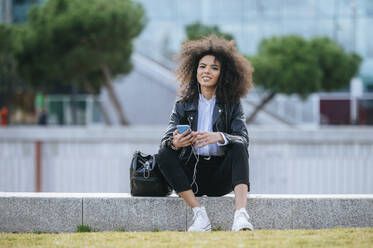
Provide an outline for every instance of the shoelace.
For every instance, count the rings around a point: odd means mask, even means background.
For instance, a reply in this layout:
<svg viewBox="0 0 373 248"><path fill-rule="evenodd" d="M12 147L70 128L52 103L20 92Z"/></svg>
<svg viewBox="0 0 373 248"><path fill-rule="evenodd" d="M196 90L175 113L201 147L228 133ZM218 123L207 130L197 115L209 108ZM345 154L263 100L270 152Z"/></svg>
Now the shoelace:
<svg viewBox="0 0 373 248"><path fill-rule="evenodd" d="M202 210L200 210L196 212L193 218L193 222L195 222L196 219L201 220L202 220ZM198 218L199 215L201 218Z"/></svg>
<svg viewBox="0 0 373 248"><path fill-rule="evenodd" d="M194 215L193 220L194 221L198 218L196 217L202 214L201 211L197 211Z"/></svg>

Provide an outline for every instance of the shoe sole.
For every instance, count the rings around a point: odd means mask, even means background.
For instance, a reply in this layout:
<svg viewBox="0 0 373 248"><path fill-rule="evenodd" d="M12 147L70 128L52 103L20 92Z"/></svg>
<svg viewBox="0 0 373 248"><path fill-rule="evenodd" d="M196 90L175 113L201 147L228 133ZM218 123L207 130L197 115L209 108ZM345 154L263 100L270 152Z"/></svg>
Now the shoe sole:
<svg viewBox="0 0 373 248"><path fill-rule="evenodd" d="M211 231L211 224L210 224L204 228L203 227L203 231L208 232L206 231Z"/></svg>
<svg viewBox="0 0 373 248"><path fill-rule="evenodd" d="M248 228L243 228L238 231L252 231L252 229Z"/></svg>
<svg viewBox="0 0 373 248"><path fill-rule="evenodd" d="M233 230L232 228L232 231L253 231L254 230L253 226L249 225L245 226L244 226L237 230Z"/></svg>
<svg viewBox="0 0 373 248"><path fill-rule="evenodd" d="M187 231L190 232L206 232L211 231L211 224L208 225L200 230L199 231L189 230Z"/></svg>

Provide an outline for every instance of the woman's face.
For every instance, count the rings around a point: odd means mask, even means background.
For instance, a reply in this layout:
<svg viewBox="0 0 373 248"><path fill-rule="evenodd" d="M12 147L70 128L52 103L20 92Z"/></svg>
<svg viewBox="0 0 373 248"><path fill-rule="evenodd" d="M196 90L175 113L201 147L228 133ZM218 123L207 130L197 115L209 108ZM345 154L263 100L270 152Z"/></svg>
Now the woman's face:
<svg viewBox="0 0 373 248"><path fill-rule="evenodd" d="M210 88L214 88L216 85L220 76L221 66L220 62L212 55L207 55L203 57L202 57L199 62L197 72L197 80L201 86L201 87Z"/></svg>

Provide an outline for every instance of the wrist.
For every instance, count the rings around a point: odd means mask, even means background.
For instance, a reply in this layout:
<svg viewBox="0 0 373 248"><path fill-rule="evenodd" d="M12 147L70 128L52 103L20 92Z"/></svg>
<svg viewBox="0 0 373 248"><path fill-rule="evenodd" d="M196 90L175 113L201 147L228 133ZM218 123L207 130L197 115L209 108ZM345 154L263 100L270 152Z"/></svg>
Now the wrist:
<svg viewBox="0 0 373 248"><path fill-rule="evenodd" d="M218 138L218 142L220 143L224 143L225 141L223 137L223 134L221 132L217 132Z"/></svg>
<svg viewBox="0 0 373 248"><path fill-rule="evenodd" d="M179 149L179 148L175 146L173 137L170 141L170 146L174 151L175 149L175 151Z"/></svg>

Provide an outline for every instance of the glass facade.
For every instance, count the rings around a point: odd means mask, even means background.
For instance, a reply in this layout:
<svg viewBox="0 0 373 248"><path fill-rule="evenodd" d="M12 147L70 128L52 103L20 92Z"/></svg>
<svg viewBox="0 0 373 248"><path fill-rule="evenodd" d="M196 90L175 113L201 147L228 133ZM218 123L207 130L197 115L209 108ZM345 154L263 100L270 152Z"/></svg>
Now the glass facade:
<svg viewBox="0 0 373 248"><path fill-rule="evenodd" d="M233 34L240 51L246 54L255 54L259 42L264 38L283 35L296 34L308 38L316 36L327 36L339 43L347 51L355 51L364 58L360 73L365 86L365 91L373 91L373 41L373 32L369 31L373 25L373 0L236 0L232 1L220 0L162 0L158 1L150 0L135 0L144 6L148 20L147 26L136 42L137 50L141 53L158 60L162 61L166 55L177 52L181 44L185 39L184 26L198 21L207 25L218 25L222 31Z"/></svg>
<svg viewBox="0 0 373 248"><path fill-rule="evenodd" d="M12 19L12 1L10 0L1 0L0 3L0 22L9 23L11 23Z"/></svg>
<svg viewBox="0 0 373 248"><path fill-rule="evenodd" d="M13 0L12 10L12 14L13 18L12 18L13 23L22 23L26 21L27 21L27 15L28 11L32 6L36 4L40 4L44 2L44 0Z"/></svg>

